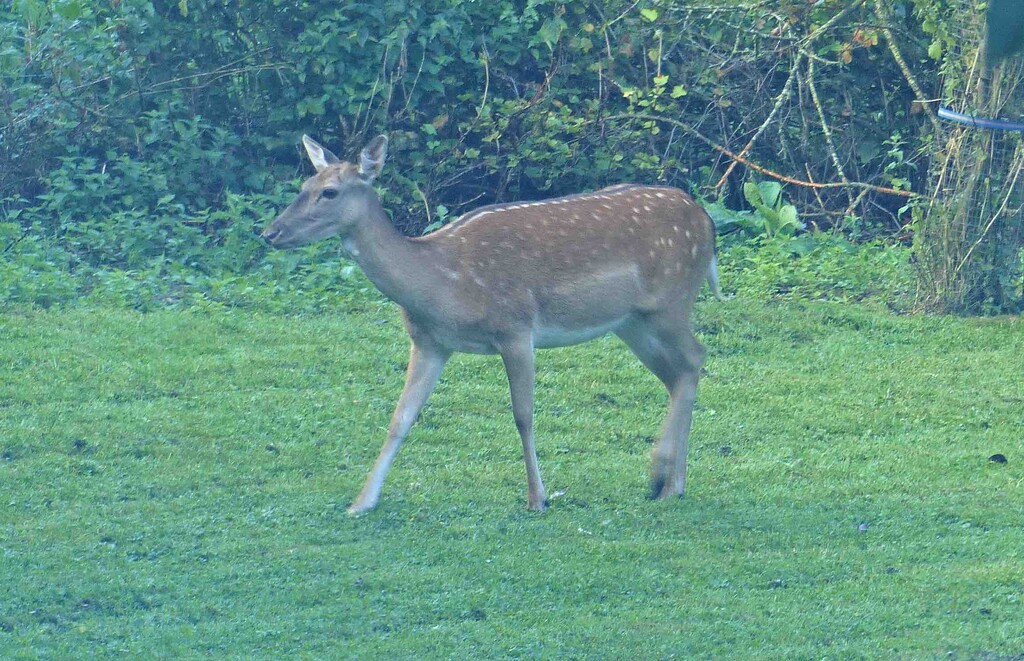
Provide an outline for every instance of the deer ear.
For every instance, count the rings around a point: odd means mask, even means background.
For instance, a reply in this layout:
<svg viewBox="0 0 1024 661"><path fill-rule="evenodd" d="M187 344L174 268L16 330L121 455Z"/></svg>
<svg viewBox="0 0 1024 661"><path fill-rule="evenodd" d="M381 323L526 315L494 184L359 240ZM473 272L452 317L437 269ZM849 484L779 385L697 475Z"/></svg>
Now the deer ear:
<svg viewBox="0 0 1024 661"><path fill-rule="evenodd" d="M322 171L330 165L340 161L334 154L319 144L307 135L302 135L302 141L310 160L318 172Z"/></svg>
<svg viewBox="0 0 1024 661"><path fill-rule="evenodd" d="M360 168L359 172L361 176L365 181L370 182L379 175L383 167L386 157L388 140L386 136L382 135L377 135L362 151L360 157Z"/></svg>

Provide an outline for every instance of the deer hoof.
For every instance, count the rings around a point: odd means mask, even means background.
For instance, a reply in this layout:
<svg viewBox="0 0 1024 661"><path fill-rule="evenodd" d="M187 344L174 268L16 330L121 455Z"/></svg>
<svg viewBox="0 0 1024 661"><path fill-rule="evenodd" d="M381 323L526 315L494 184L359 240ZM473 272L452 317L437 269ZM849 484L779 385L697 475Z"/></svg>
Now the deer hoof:
<svg viewBox="0 0 1024 661"><path fill-rule="evenodd" d="M351 517L358 517L363 515L373 509L373 505L368 505L370 506L359 504L358 502L352 504L347 510L347 514Z"/></svg>
<svg viewBox="0 0 1024 661"><path fill-rule="evenodd" d="M663 476L654 476L651 481L651 488L649 494L650 499L655 500L661 500L674 495L680 497L684 497L685 485L679 486L674 485L671 481Z"/></svg>
<svg viewBox="0 0 1024 661"><path fill-rule="evenodd" d="M546 498L538 503L532 503L528 504L528 508L530 511L543 512L549 507L549 502Z"/></svg>

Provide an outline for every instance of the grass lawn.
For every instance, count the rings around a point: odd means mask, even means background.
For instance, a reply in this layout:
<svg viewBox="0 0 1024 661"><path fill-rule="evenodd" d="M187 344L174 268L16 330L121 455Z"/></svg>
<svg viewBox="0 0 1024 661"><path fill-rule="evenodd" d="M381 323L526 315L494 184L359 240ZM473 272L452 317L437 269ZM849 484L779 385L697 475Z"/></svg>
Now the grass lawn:
<svg viewBox="0 0 1024 661"><path fill-rule="evenodd" d="M408 348L395 307L361 295L332 315L295 318L237 312L139 314L101 309L0 316L0 657L431 658L554 657L938 657L991 659L1024 655L1024 325L1019 319L899 317L876 308L820 303L701 302L698 330L710 353L695 417L688 496L665 503L646 500L649 450L667 403L662 387L615 338L538 354L537 433L542 475L554 500L544 515L525 510L525 473L499 358L456 356L397 460L377 510L359 519L345 515L379 449L401 383Z"/></svg>

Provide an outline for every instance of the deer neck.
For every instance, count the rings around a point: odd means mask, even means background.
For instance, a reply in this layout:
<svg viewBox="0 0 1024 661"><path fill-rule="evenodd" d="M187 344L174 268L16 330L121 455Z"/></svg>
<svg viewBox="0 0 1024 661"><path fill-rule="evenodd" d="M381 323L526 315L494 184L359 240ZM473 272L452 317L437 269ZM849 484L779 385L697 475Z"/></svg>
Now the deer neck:
<svg viewBox="0 0 1024 661"><path fill-rule="evenodd" d="M441 268L428 245L405 236L396 230L383 208L376 206L351 234L343 239L344 246L369 279L384 295L409 311L428 311L437 309L436 304L443 295L437 284L445 279L437 277L441 274Z"/></svg>

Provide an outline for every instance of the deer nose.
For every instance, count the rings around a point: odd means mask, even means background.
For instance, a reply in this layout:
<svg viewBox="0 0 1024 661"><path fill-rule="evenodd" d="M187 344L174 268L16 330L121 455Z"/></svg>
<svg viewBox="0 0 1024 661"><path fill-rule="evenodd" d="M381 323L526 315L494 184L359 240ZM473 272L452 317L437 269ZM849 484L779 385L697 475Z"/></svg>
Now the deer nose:
<svg viewBox="0 0 1024 661"><path fill-rule="evenodd" d="M273 243L275 239L279 237L282 232L278 229L269 228L261 234L263 239L271 243Z"/></svg>

